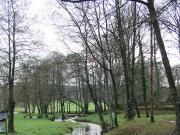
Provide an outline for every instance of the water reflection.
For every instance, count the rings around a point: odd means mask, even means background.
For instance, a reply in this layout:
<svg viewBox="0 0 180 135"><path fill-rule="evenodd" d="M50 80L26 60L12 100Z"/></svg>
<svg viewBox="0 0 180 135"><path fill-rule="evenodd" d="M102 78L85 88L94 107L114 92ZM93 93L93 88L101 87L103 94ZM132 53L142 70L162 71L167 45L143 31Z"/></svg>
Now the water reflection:
<svg viewBox="0 0 180 135"><path fill-rule="evenodd" d="M75 130L71 131L73 132L68 135L101 135L101 127L99 125L90 123L82 122L81 123L82 127L74 129Z"/></svg>
<svg viewBox="0 0 180 135"><path fill-rule="evenodd" d="M86 122L80 122L81 126L82 127L78 128L73 129L73 131L67 135L101 135L101 130L102 132L100 125ZM77 116L75 117L70 117L64 121L77 122L74 120L78 118ZM63 120L59 119L56 119L55 122L60 122Z"/></svg>

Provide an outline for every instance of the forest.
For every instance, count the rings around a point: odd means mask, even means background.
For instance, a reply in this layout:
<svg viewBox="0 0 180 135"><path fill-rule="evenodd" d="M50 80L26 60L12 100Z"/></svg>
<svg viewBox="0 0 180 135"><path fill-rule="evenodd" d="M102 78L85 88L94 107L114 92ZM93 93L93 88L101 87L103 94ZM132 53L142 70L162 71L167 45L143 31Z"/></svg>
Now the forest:
<svg viewBox="0 0 180 135"><path fill-rule="evenodd" d="M43 48L47 47L42 33L38 31L37 19L38 15L33 16L33 11L28 9L33 0L1 0L0 3L0 134L4 129L6 134L15 135L87 135L99 135L103 134L108 135L180 135L180 60L180 0L68 0L47 0L46 6L49 12L45 13L50 21L40 20L41 29L47 29L43 26L43 22L54 27L55 34L50 36L59 38L57 42L53 43L55 47L63 48L62 44L66 45L67 53L57 50L45 52ZM7 118L2 118L3 114L7 114ZM3 123L5 120L5 128Z"/></svg>

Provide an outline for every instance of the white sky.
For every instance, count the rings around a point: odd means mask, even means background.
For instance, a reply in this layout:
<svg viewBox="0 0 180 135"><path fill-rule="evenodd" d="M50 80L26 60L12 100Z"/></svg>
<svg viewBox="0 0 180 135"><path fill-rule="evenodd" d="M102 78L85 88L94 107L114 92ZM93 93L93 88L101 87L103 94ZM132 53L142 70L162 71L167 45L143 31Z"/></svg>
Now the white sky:
<svg viewBox="0 0 180 135"><path fill-rule="evenodd" d="M67 54L69 51L67 47L63 42L62 40L65 40L67 41L69 48L70 46L71 50L76 51L80 50L80 48L77 44L70 42L65 39L65 36L58 30L57 32L57 28L53 25L52 17L51 17L54 11L55 12L57 10L55 6L59 6L56 4L56 0L30 0L31 2L29 9L30 14L30 17L32 17L36 16L36 20L35 23L34 28L38 33L39 31L40 36L46 45L45 48L44 52L43 52L39 55L46 55L48 51L49 52L54 51L58 51L64 54ZM178 49L167 48L168 53L172 55L169 55L171 65L176 65L174 64L180 63L180 55L177 50ZM64 23L68 23L63 21L63 17L58 19L61 21L59 22ZM63 16L64 13L59 13ZM169 44L169 42L166 42L166 44ZM159 0L155 0L157 1Z"/></svg>
<svg viewBox="0 0 180 135"><path fill-rule="evenodd" d="M65 40L73 51L78 51L80 47L76 44L75 44L66 40L63 34L63 31L61 34L60 30L57 30L57 28L54 24L52 17L52 14L58 9L55 7L59 5L56 2L56 0L30 0L31 2L29 9L30 15L32 17L36 16L36 22L34 26L34 29L40 33L41 37L46 45L44 49L45 52L43 53L45 54L48 52L54 51L58 51L64 54L66 54L69 52L70 52L68 48L64 43L63 40ZM63 22L62 18L58 18L60 19L60 23L66 23L64 22ZM59 10L58 11L59 13Z"/></svg>

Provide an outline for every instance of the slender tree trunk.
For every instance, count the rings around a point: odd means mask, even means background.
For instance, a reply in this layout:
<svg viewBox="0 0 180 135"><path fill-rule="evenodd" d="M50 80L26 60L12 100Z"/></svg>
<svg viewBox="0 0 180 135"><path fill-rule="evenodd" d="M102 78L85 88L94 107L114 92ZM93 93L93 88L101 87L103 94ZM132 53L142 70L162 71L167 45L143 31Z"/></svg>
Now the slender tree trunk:
<svg viewBox="0 0 180 135"><path fill-rule="evenodd" d="M31 107L29 103L28 106L29 117L32 118L31 111Z"/></svg>
<svg viewBox="0 0 180 135"><path fill-rule="evenodd" d="M60 112L59 111L59 100L57 98L56 103L56 113Z"/></svg>
<svg viewBox="0 0 180 135"><path fill-rule="evenodd" d="M88 114L89 103L87 102L85 102L84 105L84 113L87 114Z"/></svg>
<svg viewBox="0 0 180 135"><path fill-rule="evenodd" d="M11 36L10 32L11 34L10 28L10 24L9 15L8 18L8 32L9 48L9 75L8 79L9 83L9 115L8 130L10 133L14 132L14 111L15 105L14 98L13 94L14 96L14 80L15 70L16 54L16 46L15 37L16 31L15 33L16 27L16 22L15 24L16 16L16 15L14 11L14 6L13 8L13 22L12 39L12 51L11 48L11 41L10 34ZM11 52L12 54L12 61L11 58Z"/></svg>
<svg viewBox="0 0 180 135"><path fill-rule="evenodd" d="M58 98L59 104L59 111L58 111L60 114L61 110L61 102Z"/></svg>
<svg viewBox="0 0 180 135"><path fill-rule="evenodd" d="M167 54L163 40L161 35L160 28L157 18L157 16L153 1L152 0L148 0L148 9L150 13L150 16L152 20L152 24L154 29L155 36L156 34L157 43L159 47L161 53L163 65L164 65L165 70L169 85L174 101L175 105L178 100L177 91L175 85L175 83L173 77L171 68L168 57L167 58Z"/></svg>
<svg viewBox="0 0 180 135"><path fill-rule="evenodd" d="M132 62L131 75L131 91L132 103L133 107L136 111L138 116L138 118L140 118L140 114L137 103L136 95L134 90L135 88L135 84L134 86L135 80L135 54L136 40L136 2L134 2L134 15L133 30L133 38L132 53L132 60L131 64Z"/></svg>
<svg viewBox="0 0 180 135"><path fill-rule="evenodd" d="M24 113L27 114L28 113L27 102L25 99L24 104Z"/></svg>
<svg viewBox="0 0 180 135"><path fill-rule="evenodd" d="M64 122L65 117L64 112L65 108L64 110L64 98L62 98L61 101L61 118Z"/></svg>
<svg viewBox="0 0 180 135"><path fill-rule="evenodd" d="M116 83L112 72L112 68L110 71L110 74L113 85L113 93L112 97L114 101L112 104L112 111L114 114L113 121L115 122L113 122L116 128L118 125L118 120L117 107L118 109L117 104L118 104L117 97L117 92Z"/></svg>
<svg viewBox="0 0 180 135"><path fill-rule="evenodd" d="M32 106L32 113L35 113L36 107L35 103L33 101Z"/></svg>
<svg viewBox="0 0 180 135"><path fill-rule="evenodd" d="M154 77L153 79L154 75L154 71L153 58L153 53L154 55L153 48L154 50L153 46L154 48L153 43L153 32L151 24L150 25L151 29L150 30L150 35L151 39L150 37L151 42L150 40L151 53L150 56L151 54L150 63L150 69L151 67L150 72L151 70L150 75L150 83L151 97L151 122L155 122L154 117L154 85L153 81Z"/></svg>
<svg viewBox="0 0 180 135"><path fill-rule="evenodd" d="M127 61L127 57L126 55L127 51L126 46L127 48L125 41L124 36L123 32L124 34L122 23L122 19L120 11L120 5L119 0L115 0L116 8L116 15L118 23L118 38L117 40L119 44L121 53L122 61L123 68L124 72L125 79L126 91L127 101L127 105L126 116L128 119L129 120L133 119L135 112L134 114L134 110L132 106L132 102L130 88L129 79L130 81L129 72Z"/></svg>
<svg viewBox="0 0 180 135"><path fill-rule="evenodd" d="M37 103L38 115L42 114L41 113L41 110L39 104L40 103Z"/></svg>
<svg viewBox="0 0 180 135"><path fill-rule="evenodd" d="M180 134L180 112L179 114L180 110L180 102L177 102L176 105L176 123L175 134L173 135L180 135L179 132Z"/></svg>
<svg viewBox="0 0 180 135"><path fill-rule="evenodd" d="M174 102L175 108L178 108L179 106L178 97L176 88L172 73L171 67L169 61L163 40L161 35L160 28L157 17L156 10L154 6L154 1L150 0L148 0L148 7L147 5L150 14L151 20L152 18L152 23L156 37L158 46L159 46L160 51L162 58L162 60L165 70L169 85L170 89ZM180 117L179 113L180 115L180 111L179 109L175 109L176 113L176 122L175 135L180 135L180 118L178 117Z"/></svg>
<svg viewBox="0 0 180 135"><path fill-rule="evenodd" d="M178 43L179 52L180 54L180 14L178 14L178 10L176 6L176 11L178 15L177 16L177 20L178 34L178 39L179 39L178 41L179 45Z"/></svg>
<svg viewBox="0 0 180 135"><path fill-rule="evenodd" d="M98 114L101 125L103 131L106 131L106 128L104 118L102 112L102 110L101 110L97 101L97 99L95 95L94 94L93 88L92 87L90 83L88 69L87 65L88 66L87 62L88 58L88 53L87 44L86 46L86 54L85 65L85 69L86 81L90 94L90 95L92 99L96 109L97 109L97 114Z"/></svg>
<svg viewBox="0 0 180 135"><path fill-rule="evenodd" d="M156 48L155 34L154 36L154 61L156 76L156 83L157 81L156 86L156 100L157 98L156 104L156 106L157 108L160 103L160 80L159 71L156 59L156 55L157 47Z"/></svg>
<svg viewBox="0 0 180 135"><path fill-rule="evenodd" d="M14 111L15 103L13 97L13 86L12 81L9 82L12 84L9 84L9 111L8 109L9 113L9 117L8 128L8 132L12 133L13 131L14 133Z"/></svg>
<svg viewBox="0 0 180 135"><path fill-rule="evenodd" d="M55 99L53 99L52 104L52 120L54 121L56 117L56 113L55 115L56 111L55 105L56 107L55 103Z"/></svg>
<svg viewBox="0 0 180 135"><path fill-rule="evenodd" d="M148 109L147 104L147 94L146 94L147 92L147 88L145 74L145 70L144 57L143 53L141 40L140 37L140 33L138 34L139 42L139 50L140 54L141 68L141 75L142 87L143 95L144 105L145 107L146 117L149 117Z"/></svg>
<svg viewBox="0 0 180 135"><path fill-rule="evenodd" d="M112 98L111 94L112 94L109 87L108 78L108 73L104 68L104 74L105 78L104 76L104 81L105 89L107 90L108 96L108 100L110 101L108 101L109 115L110 119L111 127L114 127L113 117L112 114Z"/></svg>
<svg viewBox="0 0 180 135"><path fill-rule="evenodd" d="M32 118L31 112L31 108L30 104L29 95L26 96L27 100L26 98L27 102L27 106L30 119L31 118Z"/></svg>

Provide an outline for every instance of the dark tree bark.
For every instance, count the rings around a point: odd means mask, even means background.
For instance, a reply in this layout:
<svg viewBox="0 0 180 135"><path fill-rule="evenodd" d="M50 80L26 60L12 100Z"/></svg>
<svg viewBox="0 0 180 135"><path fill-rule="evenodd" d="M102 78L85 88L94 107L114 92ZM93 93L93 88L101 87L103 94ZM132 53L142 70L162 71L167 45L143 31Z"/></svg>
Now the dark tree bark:
<svg viewBox="0 0 180 135"><path fill-rule="evenodd" d="M140 114L137 103L136 95L134 90L135 88L135 84L134 86L135 80L135 54L136 40L137 36L136 38L136 13L137 15L136 10L136 2L134 2L134 11L133 15L134 14L133 29L133 40L132 51L132 55L131 70L131 91L132 103L133 107L136 111L138 116L138 118L140 118Z"/></svg>
<svg viewBox="0 0 180 135"><path fill-rule="evenodd" d="M104 119L101 108L100 107L97 100L96 96L94 95L94 91L90 83L88 69L87 65L88 66L87 60L88 62L88 48L86 44L86 49L85 52L86 50L85 58L86 56L85 61L85 69L86 81L90 94L96 109L97 109L97 113L99 117L101 125L103 131L106 131L106 128Z"/></svg>
<svg viewBox="0 0 180 135"><path fill-rule="evenodd" d="M154 51L153 53L154 48L153 41L153 34L152 25L150 24L151 29L150 30L150 41L151 39L150 44L151 51L150 54L151 52L150 57L150 89L151 93L150 91L151 95L151 122L155 122L154 117L154 81L153 83L154 77L153 79L154 75L154 68L153 57Z"/></svg>
<svg viewBox="0 0 180 135"><path fill-rule="evenodd" d="M16 55L16 44L15 40L16 30L16 15L14 11L14 7L12 5L13 11L13 23L12 36L12 40L11 38L10 21L10 17L9 19L10 13L9 13L8 14L8 31L9 53L9 74L8 78L9 92L9 110L8 108L9 113L8 132L12 133L13 131L14 133L14 110L15 106L14 97L14 81L15 71ZM8 1L8 7L10 6L10 4ZM11 46L11 41L12 43L12 49ZM8 12L9 12L9 10L8 8Z"/></svg>
<svg viewBox="0 0 180 135"><path fill-rule="evenodd" d="M156 100L157 98L156 104L156 106L157 108L160 102L160 74L159 76L160 73L156 59L156 55L157 49L155 35L154 36L154 62L156 77L156 83L157 81L156 86Z"/></svg>
<svg viewBox="0 0 180 135"><path fill-rule="evenodd" d="M147 87L145 75L145 70L144 57L143 53L141 40L140 37L140 32L138 35L139 49L140 55L141 67L140 65L141 69L141 72L140 70L141 74L141 78L142 86L143 97L145 109L146 115L146 117L149 117L148 109L147 104Z"/></svg>
<svg viewBox="0 0 180 135"><path fill-rule="evenodd" d="M173 135L179 135L180 131L180 112L179 114L180 110L180 102L177 102L176 105L176 123L175 134Z"/></svg>
<svg viewBox="0 0 180 135"><path fill-rule="evenodd" d="M32 113L35 113L36 107L35 103L32 103Z"/></svg>
<svg viewBox="0 0 180 135"><path fill-rule="evenodd" d="M129 120L134 119L132 118L136 115L135 114L132 104L132 101L130 89L130 84L129 80L130 82L129 68L127 62L127 48L124 37L124 33L122 23L122 19L120 11L120 5L119 0L115 0L116 8L116 16L118 24L117 23L118 31L118 38L117 40L120 47L121 56L122 60L123 69L125 78L126 94L127 98L127 105L126 116L128 119Z"/></svg>
<svg viewBox="0 0 180 135"><path fill-rule="evenodd" d="M11 79L10 80L9 84L10 82L9 87L9 110L8 108L9 113L9 117L8 132L12 133L13 131L14 133L14 110L15 104L13 96L13 83Z"/></svg>
<svg viewBox="0 0 180 135"><path fill-rule="evenodd" d="M65 113L64 115L65 112L64 103L64 98L62 98L61 101L61 118L64 122L65 117Z"/></svg>

